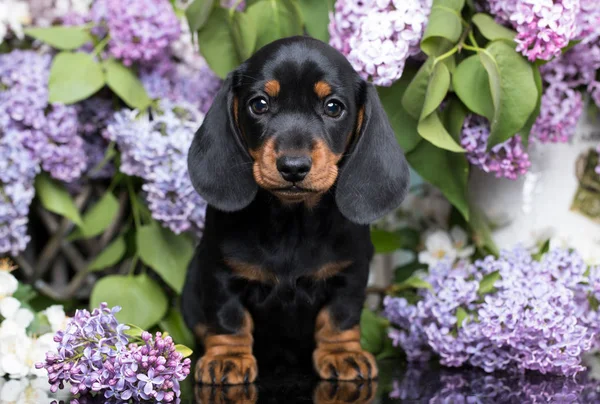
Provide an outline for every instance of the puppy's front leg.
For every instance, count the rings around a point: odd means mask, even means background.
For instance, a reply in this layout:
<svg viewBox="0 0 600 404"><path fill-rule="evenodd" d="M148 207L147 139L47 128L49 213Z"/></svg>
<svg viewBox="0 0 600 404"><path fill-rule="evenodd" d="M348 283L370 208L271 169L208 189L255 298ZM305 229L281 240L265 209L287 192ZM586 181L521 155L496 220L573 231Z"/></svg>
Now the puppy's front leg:
<svg viewBox="0 0 600 404"><path fill-rule="evenodd" d="M373 379L377 377L378 371L374 356L362 349L360 343L360 316L365 298L366 278L368 274L368 263L359 268L355 263L344 275L344 279L336 290L333 298L329 304L319 312L315 325L315 332L316 348L313 354L313 362L320 377L324 379L346 380Z"/></svg>

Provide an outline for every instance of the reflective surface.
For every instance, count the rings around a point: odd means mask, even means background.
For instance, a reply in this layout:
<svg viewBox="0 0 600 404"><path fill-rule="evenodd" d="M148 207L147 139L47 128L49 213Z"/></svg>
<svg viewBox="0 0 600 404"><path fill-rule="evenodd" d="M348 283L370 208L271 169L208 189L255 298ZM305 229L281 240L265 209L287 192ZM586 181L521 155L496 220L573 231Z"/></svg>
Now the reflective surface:
<svg viewBox="0 0 600 404"><path fill-rule="evenodd" d="M414 364L408 365L398 360L380 362L380 377L378 381L368 382L336 382L322 381L311 375L294 375L290 374L264 380L252 385L238 386L194 386L191 382L184 386L180 403L227 403L231 404L278 403L317 403L322 404L349 403L449 403L600 403L600 382L591 379L588 374L581 374L574 378L567 378L536 374L490 374L474 369L451 369L425 364ZM105 399L84 397L71 403L105 403Z"/></svg>

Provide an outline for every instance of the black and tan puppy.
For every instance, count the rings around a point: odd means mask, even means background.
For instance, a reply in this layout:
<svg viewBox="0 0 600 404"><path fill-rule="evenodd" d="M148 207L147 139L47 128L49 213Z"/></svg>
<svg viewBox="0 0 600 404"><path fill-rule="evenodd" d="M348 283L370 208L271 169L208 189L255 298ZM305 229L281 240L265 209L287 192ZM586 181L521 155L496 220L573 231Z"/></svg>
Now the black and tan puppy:
<svg viewBox="0 0 600 404"><path fill-rule="evenodd" d="M185 320L203 345L204 354L196 366L196 381L209 384L240 384L254 381L259 372L286 371L313 367L321 378L344 380L376 378L377 368L373 356L361 349L359 322L373 249L368 224L398 206L405 195L408 183L408 167L374 88L359 77L342 54L322 42L307 37L293 37L274 42L261 49L228 76L191 145L188 162L192 181L199 194L208 201L205 232L188 272L182 303Z"/></svg>

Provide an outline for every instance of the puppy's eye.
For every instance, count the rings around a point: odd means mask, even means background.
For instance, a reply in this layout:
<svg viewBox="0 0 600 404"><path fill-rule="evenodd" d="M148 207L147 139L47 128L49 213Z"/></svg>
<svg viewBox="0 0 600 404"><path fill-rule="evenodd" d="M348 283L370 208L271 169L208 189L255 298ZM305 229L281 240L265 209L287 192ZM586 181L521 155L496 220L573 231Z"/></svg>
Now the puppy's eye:
<svg viewBox="0 0 600 404"><path fill-rule="evenodd" d="M250 106L252 110L255 114L262 114L266 113L269 109L269 105L267 100L263 97L259 97L252 99L250 102Z"/></svg>
<svg viewBox="0 0 600 404"><path fill-rule="evenodd" d="M343 105L338 101L334 100L330 100L326 102L324 106L324 110L325 114L331 117L339 117L343 110Z"/></svg>

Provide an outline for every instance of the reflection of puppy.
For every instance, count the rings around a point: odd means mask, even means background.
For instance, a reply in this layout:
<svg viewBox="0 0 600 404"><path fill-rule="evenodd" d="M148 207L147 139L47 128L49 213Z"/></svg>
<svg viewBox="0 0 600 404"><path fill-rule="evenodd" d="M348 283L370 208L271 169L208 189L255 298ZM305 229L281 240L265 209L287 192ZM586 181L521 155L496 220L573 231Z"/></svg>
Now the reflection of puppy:
<svg viewBox="0 0 600 404"><path fill-rule="evenodd" d="M313 391L305 391L299 386L284 397L272 389L261 390L260 397L260 402L283 402L290 404L310 401L310 396L315 404L368 404L374 401L378 384L374 381L366 380L358 382L348 381L343 382L331 381L322 381L318 383ZM196 404L254 404L258 402L259 396L256 384L236 385L218 385L196 384L195 389ZM312 382L304 387L313 386Z"/></svg>
<svg viewBox="0 0 600 404"><path fill-rule="evenodd" d="M184 316L204 347L204 356L198 361L195 375L199 382L215 384L233 384L253 382L258 374L257 360L262 374L272 371L314 367L322 378L344 380L376 378L377 370L374 357L360 348L359 319L364 300L369 264L373 253L368 224L398 206L405 195L408 183L408 167L373 86L361 79L342 55L326 44L310 38L295 37L277 41L266 46L229 75L195 137L189 152L189 172L195 188L209 202L204 237L189 268L182 301Z"/></svg>

